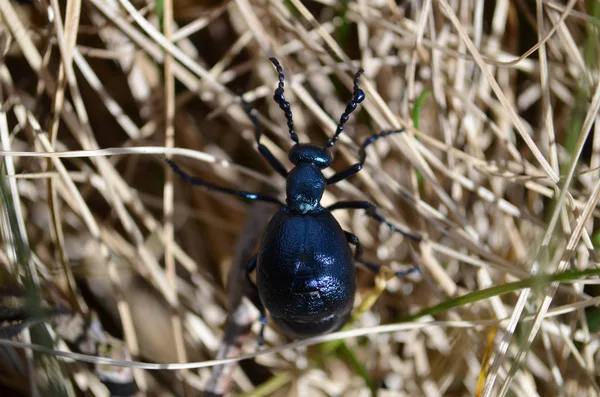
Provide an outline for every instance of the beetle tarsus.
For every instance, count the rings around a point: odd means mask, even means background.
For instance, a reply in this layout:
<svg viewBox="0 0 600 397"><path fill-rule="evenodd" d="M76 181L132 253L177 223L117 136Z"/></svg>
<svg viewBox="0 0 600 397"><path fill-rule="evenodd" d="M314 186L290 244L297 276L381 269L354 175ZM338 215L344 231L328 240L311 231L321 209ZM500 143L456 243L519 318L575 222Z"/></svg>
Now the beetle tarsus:
<svg viewBox="0 0 600 397"><path fill-rule="evenodd" d="M259 346L263 346L264 344L264 332L266 324L266 318L264 314L260 314L259 319L260 324L260 328L258 336L258 344Z"/></svg>

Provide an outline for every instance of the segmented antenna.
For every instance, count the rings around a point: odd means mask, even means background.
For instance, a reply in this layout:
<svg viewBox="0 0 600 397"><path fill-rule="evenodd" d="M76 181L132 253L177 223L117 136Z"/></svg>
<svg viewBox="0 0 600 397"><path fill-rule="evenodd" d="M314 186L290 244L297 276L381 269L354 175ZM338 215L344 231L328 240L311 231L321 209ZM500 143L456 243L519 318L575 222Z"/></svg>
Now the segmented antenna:
<svg viewBox="0 0 600 397"><path fill-rule="evenodd" d="M345 110L341 116L334 135L331 139L328 140L326 147L331 147L335 144L338 139L339 135L343 132L344 128L344 124L348 121L350 115L365 98L365 94L358 86L359 79L362 73L364 72L363 69L359 69L355 75L354 79L353 92L353 98L348 102Z"/></svg>
<svg viewBox="0 0 600 397"><path fill-rule="evenodd" d="M294 126L290 104L285 100L284 93L284 76L282 68L278 60L274 58L270 58L270 60L276 68L278 75L279 81L278 88L274 92L273 98L280 108L284 113L286 118L290 136L295 143L299 143L299 139L297 135L294 130Z"/></svg>

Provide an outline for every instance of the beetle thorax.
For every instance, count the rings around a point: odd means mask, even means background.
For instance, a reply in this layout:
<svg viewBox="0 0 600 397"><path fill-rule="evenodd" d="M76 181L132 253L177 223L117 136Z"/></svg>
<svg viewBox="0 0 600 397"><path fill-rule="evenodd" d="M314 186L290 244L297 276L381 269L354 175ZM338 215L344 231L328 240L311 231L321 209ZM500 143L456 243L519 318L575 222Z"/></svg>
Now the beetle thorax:
<svg viewBox="0 0 600 397"><path fill-rule="evenodd" d="M288 208L294 213L298 213L303 214L311 212L320 207L320 202L326 186L326 181L320 169L314 165L305 163L298 165L292 169L288 175L286 183L286 199Z"/></svg>

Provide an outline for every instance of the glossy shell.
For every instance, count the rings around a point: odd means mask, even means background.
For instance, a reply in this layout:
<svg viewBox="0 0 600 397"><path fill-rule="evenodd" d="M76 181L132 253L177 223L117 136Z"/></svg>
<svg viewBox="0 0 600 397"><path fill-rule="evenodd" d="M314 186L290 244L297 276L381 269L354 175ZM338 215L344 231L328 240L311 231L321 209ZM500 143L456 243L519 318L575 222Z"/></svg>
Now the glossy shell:
<svg viewBox="0 0 600 397"><path fill-rule="evenodd" d="M334 331L340 328L347 320L352 309L355 290L355 269L353 255L342 229L330 212L323 210L304 215L290 213L288 209L283 208L270 220L260 246L257 265L257 285L261 301L281 330L292 337L304 338Z"/></svg>

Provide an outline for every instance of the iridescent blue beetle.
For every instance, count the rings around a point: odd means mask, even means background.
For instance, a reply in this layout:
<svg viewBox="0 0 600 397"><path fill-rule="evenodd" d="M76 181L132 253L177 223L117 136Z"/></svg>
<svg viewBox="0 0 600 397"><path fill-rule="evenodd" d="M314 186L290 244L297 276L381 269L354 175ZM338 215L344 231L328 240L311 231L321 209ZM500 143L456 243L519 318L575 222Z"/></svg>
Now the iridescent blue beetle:
<svg viewBox="0 0 600 397"><path fill-rule="evenodd" d="M289 172L260 141L261 131L258 121L249 105L245 104L245 109L255 128L255 136L259 151L274 170L286 179L286 204L274 197L220 187L186 174L171 160L167 160L173 170L185 180L191 183L224 193L236 195L247 199L277 203L282 206L269 222L261 242L258 254L249 263L247 269L248 280L255 294L252 300L261 312L261 320L264 326L266 308L272 320L282 332L293 338L304 338L335 331L343 326L351 313L356 288L355 279L355 260L376 271L377 267L361 260L362 249L358 237L342 229L330 212L340 209L364 209L369 216L411 239L420 241L420 236L399 230L376 213L374 205L367 201L340 201L328 207L321 206L320 202L326 186L339 182L359 172L363 167L366 157L365 148L378 139L404 130L385 131L366 139L359 149L359 162L326 179L321 170L331 165L332 157L329 150L336 142L351 114L366 97L358 85L362 69L354 76L353 95L341 117L334 135L323 147L306 143L300 143L294 127L290 105L284 98L284 77L282 68L276 59L270 58L279 75L279 83L273 97L285 114L291 139L296 143L287 154L294 166ZM256 269L256 285L251 282L250 275ZM350 244L355 245L355 253L350 249ZM262 343L262 328L259 342Z"/></svg>

